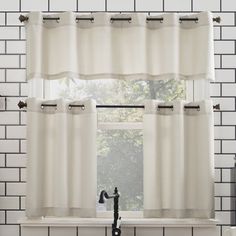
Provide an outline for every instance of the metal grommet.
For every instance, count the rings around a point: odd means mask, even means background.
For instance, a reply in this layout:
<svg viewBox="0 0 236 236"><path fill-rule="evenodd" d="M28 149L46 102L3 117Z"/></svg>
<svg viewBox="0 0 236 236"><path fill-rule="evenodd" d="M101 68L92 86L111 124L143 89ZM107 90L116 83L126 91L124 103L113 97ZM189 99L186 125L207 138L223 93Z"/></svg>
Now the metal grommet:
<svg viewBox="0 0 236 236"><path fill-rule="evenodd" d="M196 18L195 23L198 23L198 19L197 20Z"/></svg>
<svg viewBox="0 0 236 236"><path fill-rule="evenodd" d="M60 19L56 19L56 22L59 23L60 23Z"/></svg>
<svg viewBox="0 0 236 236"><path fill-rule="evenodd" d="M132 19L128 20L128 23L131 23L132 21Z"/></svg>
<svg viewBox="0 0 236 236"><path fill-rule="evenodd" d="M79 23L79 19L77 18L75 18L75 22L78 23Z"/></svg>
<svg viewBox="0 0 236 236"><path fill-rule="evenodd" d="M84 105L80 107L82 108L80 109L85 110L85 106Z"/></svg>
<svg viewBox="0 0 236 236"><path fill-rule="evenodd" d="M91 17L91 21L90 19L91 23L94 23L94 17Z"/></svg>
<svg viewBox="0 0 236 236"><path fill-rule="evenodd" d="M72 106L70 105L68 105L68 109L71 110L72 108Z"/></svg>
<svg viewBox="0 0 236 236"><path fill-rule="evenodd" d="M41 109L44 109L44 105L41 105Z"/></svg>

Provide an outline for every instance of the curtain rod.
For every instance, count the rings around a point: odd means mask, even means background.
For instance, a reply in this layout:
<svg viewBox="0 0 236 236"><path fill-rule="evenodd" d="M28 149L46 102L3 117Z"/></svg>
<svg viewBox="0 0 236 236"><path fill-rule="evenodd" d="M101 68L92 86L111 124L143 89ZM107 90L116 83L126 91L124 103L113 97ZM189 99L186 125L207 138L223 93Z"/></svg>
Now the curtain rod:
<svg viewBox="0 0 236 236"><path fill-rule="evenodd" d="M112 22L115 21L126 21L131 22L132 20L132 18L131 17L121 18L115 17L111 17L110 21ZM76 17L76 21L87 21L87 20L92 22L94 21L94 17ZM162 17L148 17L146 18L147 22L152 21L159 21L161 22L165 19ZM196 23L198 22L198 18L196 17L190 18L184 17L180 17L179 20L182 21L195 21ZM29 17L24 15L20 15L19 18L20 22L28 21L29 19ZM43 20L56 20L56 21L60 20L60 17L43 17ZM221 22L221 18L218 16L213 18L213 21L219 23Z"/></svg>
<svg viewBox="0 0 236 236"><path fill-rule="evenodd" d="M96 105L96 108L145 108L145 106L143 105ZM168 109L172 109L175 107L172 105L158 105L158 109L166 108ZM21 109L25 107L27 107L27 103L22 101L19 101L18 106ZM200 110L200 106L198 105L196 106L184 106L185 109L195 109ZM57 107L57 104L43 104L42 102L41 106L42 108L45 107ZM86 106L82 105L69 104L69 109L73 108L74 107L79 107L83 108ZM216 110L220 110L220 104L215 104L217 105L213 105L213 109Z"/></svg>

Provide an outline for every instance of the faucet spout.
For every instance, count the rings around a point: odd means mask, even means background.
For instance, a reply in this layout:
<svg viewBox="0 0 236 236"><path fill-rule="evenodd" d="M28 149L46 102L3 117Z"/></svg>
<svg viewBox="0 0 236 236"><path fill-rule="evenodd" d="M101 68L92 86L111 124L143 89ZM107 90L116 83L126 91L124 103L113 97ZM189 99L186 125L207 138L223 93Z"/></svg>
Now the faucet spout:
<svg viewBox="0 0 236 236"><path fill-rule="evenodd" d="M101 191L99 199L99 203L104 203L106 198L107 199L113 198L114 200L114 220L112 226L112 234L113 236L117 236L121 235L120 225L121 217L119 217L119 197L120 195L118 191L117 187L115 187L113 195L108 195L108 193L104 190Z"/></svg>
<svg viewBox="0 0 236 236"><path fill-rule="evenodd" d="M105 190L102 190L100 194L99 201L100 205L101 204L105 203L105 198L108 199L109 197L109 196Z"/></svg>

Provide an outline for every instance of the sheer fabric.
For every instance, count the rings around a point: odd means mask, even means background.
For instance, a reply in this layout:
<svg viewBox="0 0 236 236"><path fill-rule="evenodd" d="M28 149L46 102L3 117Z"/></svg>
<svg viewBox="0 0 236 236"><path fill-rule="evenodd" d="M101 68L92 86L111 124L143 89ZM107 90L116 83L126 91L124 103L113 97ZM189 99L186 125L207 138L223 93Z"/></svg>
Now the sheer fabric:
<svg viewBox="0 0 236 236"><path fill-rule="evenodd" d="M95 102L91 100L85 101L76 101L72 104L85 104L84 109L80 107L74 107L70 109L68 106L69 103L62 99L52 101L40 100L42 99L29 98L27 101L27 153L28 157L27 178L26 213L28 217L45 216L65 216L96 217L96 159L96 107ZM44 104L56 104L56 107L41 107L42 102Z"/></svg>
<svg viewBox="0 0 236 236"><path fill-rule="evenodd" d="M151 217L184 218L214 218L214 155L213 114L212 101L206 100L201 102L187 103L182 101L178 101L171 103L163 103L154 100L146 102L145 106L144 123L144 217ZM157 110L157 105L173 105L173 109L165 108ZM193 106L199 106L199 109L184 109L184 105Z"/></svg>
<svg viewBox="0 0 236 236"><path fill-rule="evenodd" d="M105 79L107 78L124 79L205 79L214 80L214 63L212 13L206 12L184 16L197 18L197 21L179 21L181 15L174 13L155 16L150 17L164 18L162 20L146 21L147 15L138 13L124 14L94 13L90 15L81 15L78 17L87 18L93 18L93 20L76 20L76 14L68 12L48 16L58 18L58 20L43 20L43 15L39 12L32 12L28 15L29 19L26 24L27 40L27 79L33 79L37 78L44 79L72 78L89 79ZM132 20L118 21L112 21L111 18L130 18Z"/></svg>

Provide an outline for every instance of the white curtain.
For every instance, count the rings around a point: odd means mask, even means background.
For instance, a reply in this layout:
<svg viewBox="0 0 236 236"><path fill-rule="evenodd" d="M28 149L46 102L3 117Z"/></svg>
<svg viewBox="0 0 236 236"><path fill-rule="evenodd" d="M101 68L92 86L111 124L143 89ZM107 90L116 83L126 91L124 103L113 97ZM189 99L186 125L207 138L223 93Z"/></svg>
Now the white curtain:
<svg viewBox="0 0 236 236"><path fill-rule="evenodd" d="M212 102L209 100L191 103L187 103L180 101L176 101L172 103L162 103L154 100L146 101L145 107L144 122L144 217L151 217L198 218L210 218L214 217L214 197L213 193L214 179L214 154L213 145L214 141L213 132L213 113ZM173 109L167 108L163 108L157 109L158 105L168 105L173 106ZM185 109L184 106L199 106L199 109Z"/></svg>
<svg viewBox="0 0 236 236"><path fill-rule="evenodd" d="M45 216L64 216L95 217L96 209L96 111L96 106L94 100L80 101L76 101L71 104L84 104L84 108L78 107L69 108L69 103L62 99L51 101L29 98L27 101L27 152L28 156L27 177L26 213L28 217ZM56 107L41 107L42 102L44 104L56 104Z"/></svg>
<svg viewBox="0 0 236 236"><path fill-rule="evenodd" d="M48 16L49 17L58 18L58 20L43 20L43 15L39 12L33 12L28 15L29 18L26 24L27 46L27 79L51 79L64 78L97 79L111 78L122 79L205 79L214 80L214 62L212 14L208 12L204 12L185 16L174 13L155 16L151 16L152 18L159 17L163 20L146 21L147 14L134 13L124 14L95 13L88 15L77 15L71 12L67 12ZM180 17L190 18L197 18L197 21L179 21ZM114 18L131 18L131 20L119 21L111 21L112 16ZM76 17L89 18L93 18L93 20L76 20Z"/></svg>

